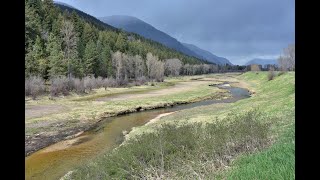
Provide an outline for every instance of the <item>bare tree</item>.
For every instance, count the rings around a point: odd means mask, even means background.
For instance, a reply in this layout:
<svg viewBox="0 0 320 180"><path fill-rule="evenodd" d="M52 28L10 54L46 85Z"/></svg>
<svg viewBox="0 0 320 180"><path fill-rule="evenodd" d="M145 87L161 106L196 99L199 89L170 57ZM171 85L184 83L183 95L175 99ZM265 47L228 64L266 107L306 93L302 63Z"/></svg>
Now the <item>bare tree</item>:
<svg viewBox="0 0 320 180"><path fill-rule="evenodd" d="M290 44L288 47L283 50L283 54L278 58L278 63L281 69L285 71L288 70L295 70L295 44Z"/></svg>
<svg viewBox="0 0 320 180"><path fill-rule="evenodd" d="M119 51L118 51L112 54L112 62L113 66L116 70L116 80L120 80L122 77L123 64L122 53Z"/></svg>
<svg viewBox="0 0 320 180"><path fill-rule="evenodd" d="M134 67L135 67L134 71L135 79L142 77L144 73L144 63L141 56L137 55L135 55L134 60Z"/></svg>
<svg viewBox="0 0 320 180"><path fill-rule="evenodd" d="M151 52L147 53L147 61L146 59L147 72L148 78L152 80L156 79L157 81L161 81L163 80L164 72L164 63L160 61L159 60L157 56L153 56Z"/></svg>
<svg viewBox="0 0 320 180"><path fill-rule="evenodd" d="M208 74L210 71L210 65L208 64L203 64L202 67L202 73L204 74Z"/></svg>
<svg viewBox="0 0 320 180"><path fill-rule="evenodd" d="M183 74L186 75L190 75L191 73L191 66L189 64L185 64L183 67Z"/></svg>
<svg viewBox="0 0 320 180"><path fill-rule="evenodd" d="M182 66L182 62L178 59L167 59L165 62L165 73L168 77L168 75L177 76L181 73L180 72Z"/></svg>
<svg viewBox="0 0 320 180"><path fill-rule="evenodd" d="M77 44L78 38L73 25L71 21L64 19L62 23L61 34L62 34L62 38L64 45L65 48L64 49L65 58L67 59L68 65L68 73L69 79L71 76L71 60L76 58L77 56Z"/></svg>
<svg viewBox="0 0 320 180"><path fill-rule="evenodd" d="M158 81L162 82L164 79L164 69L165 71L164 65L165 63L161 61L156 61L155 67L157 67L155 70L155 77L156 81Z"/></svg>

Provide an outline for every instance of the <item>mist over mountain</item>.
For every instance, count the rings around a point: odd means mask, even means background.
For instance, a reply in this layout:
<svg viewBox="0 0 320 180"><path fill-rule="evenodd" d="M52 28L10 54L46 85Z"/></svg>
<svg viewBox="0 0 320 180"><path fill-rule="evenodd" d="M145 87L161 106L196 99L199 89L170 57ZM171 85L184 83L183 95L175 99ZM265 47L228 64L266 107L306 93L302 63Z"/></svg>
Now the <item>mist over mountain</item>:
<svg viewBox="0 0 320 180"><path fill-rule="evenodd" d="M163 32L155 28L151 25L137 18L131 16L119 15L112 15L114 16L101 17L100 20L117 28L122 29L129 32L133 32L145 37L146 38L156 41L170 48L174 49L187 55L192 56L199 58L201 58L201 56L199 56L195 53L184 46L178 41L174 38Z"/></svg>
<svg viewBox="0 0 320 180"><path fill-rule="evenodd" d="M269 64L274 64L278 65L278 63L276 59L268 59L256 58L254 59L253 59L247 62L246 65L257 64L259 64L263 66Z"/></svg>
<svg viewBox="0 0 320 180"><path fill-rule="evenodd" d="M211 62L218 64L223 65L227 64L232 65L232 64L228 59L221 57L215 55L208 51L202 49L192 44L183 43L183 45L191 50L200 56L201 56L205 59Z"/></svg>

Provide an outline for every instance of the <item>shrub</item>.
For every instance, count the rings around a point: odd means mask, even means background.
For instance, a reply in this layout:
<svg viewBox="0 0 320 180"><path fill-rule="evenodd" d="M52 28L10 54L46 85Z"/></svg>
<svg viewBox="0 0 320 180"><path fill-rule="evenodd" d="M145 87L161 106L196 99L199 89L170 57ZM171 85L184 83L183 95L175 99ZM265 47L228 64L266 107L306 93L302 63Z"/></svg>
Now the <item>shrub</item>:
<svg viewBox="0 0 320 180"><path fill-rule="evenodd" d="M69 85L70 83L68 78L64 76L57 76L59 77L55 77L51 78L51 82L50 91L51 96L59 96L60 93L64 95L68 95L69 93Z"/></svg>
<svg viewBox="0 0 320 180"><path fill-rule="evenodd" d="M262 118L266 117L254 111L241 115L229 115L225 121L214 121L215 123L205 125L200 123L194 124L187 124L179 126L168 124L163 124L155 133L146 133L128 141L123 145L103 156L98 158L91 164L82 167L71 176L76 179L83 179L89 174L90 178L107 179L154 179L157 177L160 179L205 179L213 176L220 168L230 164L231 160L238 154L250 152L264 148L269 143L268 136L269 124L264 124L268 121Z"/></svg>
<svg viewBox="0 0 320 180"><path fill-rule="evenodd" d="M286 73L284 72L286 71L280 71L278 74L278 76L280 76Z"/></svg>
<svg viewBox="0 0 320 180"><path fill-rule="evenodd" d="M84 87L86 91L90 92L92 89L96 88L96 82L94 77L87 76L83 78L84 83Z"/></svg>
<svg viewBox="0 0 320 180"><path fill-rule="evenodd" d="M73 83L75 92L79 94L81 93L85 93L84 80L81 80L77 78L75 78L73 82L75 83Z"/></svg>
<svg viewBox="0 0 320 180"><path fill-rule="evenodd" d="M123 78L125 79L121 79L121 78L116 80L117 84L117 86L124 86L128 85L129 81L127 77Z"/></svg>
<svg viewBox="0 0 320 180"><path fill-rule="evenodd" d="M100 77L98 77L95 79L96 83L95 81L96 85L96 89L97 88L105 87L103 85L104 83L103 78L99 76Z"/></svg>
<svg viewBox="0 0 320 180"><path fill-rule="evenodd" d="M269 70L268 74L267 78L268 76L268 81L273 80L275 76L276 76L274 71L270 71Z"/></svg>
<svg viewBox="0 0 320 180"><path fill-rule="evenodd" d="M114 78L110 77L111 78L105 78L103 81L103 86L106 90L108 87L116 87L117 86L117 82L116 81Z"/></svg>
<svg viewBox="0 0 320 180"><path fill-rule="evenodd" d="M31 99L36 99L37 96L43 94L45 91L45 82L41 77L37 76L32 76L26 79L25 80L25 94L26 96L30 96L33 98Z"/></svg>

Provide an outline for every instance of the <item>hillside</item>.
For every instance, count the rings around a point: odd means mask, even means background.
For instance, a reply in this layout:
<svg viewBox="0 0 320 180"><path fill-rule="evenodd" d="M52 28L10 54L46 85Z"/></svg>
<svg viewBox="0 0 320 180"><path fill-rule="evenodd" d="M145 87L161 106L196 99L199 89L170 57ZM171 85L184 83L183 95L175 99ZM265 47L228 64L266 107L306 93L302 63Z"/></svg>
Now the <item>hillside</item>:
<svg viewBox="0 0 320 180"><path fill-rule="evenodd" d="M176 50L190 56L196 57L201 59L202 57L187 48L182 44L174 38L163 32L159 30L147 23L137 18L130 16L119 15L115 15L113 16L101 17L100 20L117 28L122 29L126 31L136 33L144 37L160 43L168 47Z"/></svg>
<svg viewBox="0 0 320 180"><path fill-rule="evenodd" d="M198 47L192 44L183 43L183 45L199 55L199 56L203 56L202 57L210 62L217 63L215 64L223 65L227 64L232 65L232 64L228 59L221 57L219 57L215 55L208 51L201 49Z"/></svg>
<svg viewBox="0 0 320 180"><path fill-rule="evenodd" d="M140 59L145 63L148 53L157 60L163 61L166 59L178 58L184 64L194 65L197 64L213 64L206 61L186 55L173 49L167 47L157 42L143 37L137 34L123 31L107 24L88 14L79 10L63 4L56 4L51 1L32 0L26 0L25 9L25 73L26 77L35 76L40 76L45 79L51 78L57 76L63 76L70 75L81 78L90 74L103 77L115 77L116 63L115 65L113 55L118 51L124 54L124 56L130 56L130 61L134 62L133 57ZM117 67L123 70L117 74L124 78L132 67L126 62L122 63L125 68ZM201 73L201 67L194 67L198 68L197 73ZM146 76L145 70L141 76Z"/></svg>

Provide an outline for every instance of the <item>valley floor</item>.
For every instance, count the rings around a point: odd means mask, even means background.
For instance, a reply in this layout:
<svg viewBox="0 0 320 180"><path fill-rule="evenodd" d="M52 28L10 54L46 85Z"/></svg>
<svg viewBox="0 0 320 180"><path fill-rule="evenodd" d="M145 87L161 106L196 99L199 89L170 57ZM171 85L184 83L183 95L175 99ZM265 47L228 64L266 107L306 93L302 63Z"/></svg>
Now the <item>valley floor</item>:
<svg viewBox="0 0 320 180"><path fill-rule="evenodd" d="M209 85L222 83L226 81L230 82L234 82L235 86L239 86L243 87L248 85L244 81L240 81L235 78L240 73L230 73L228 74L219 74L195 76L174 77L168 78L162 83L157 83L153 86L149 85L137 86L126 88L95 89L92 93L85 95L79 95L73 94L69 96L56 98L52 99L48 96L39 97L36 101L26 97L25 116L26 131L25 154L27 155L42 148L59 141L73 137L80 132L85 131L95 126L100 121L107 117L138 111L151 109L204 100L205 99L219 99L231 96L227 91Z"/></svg>

